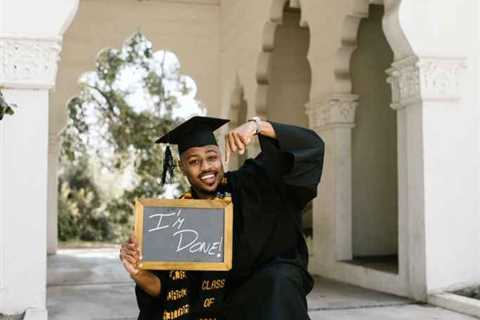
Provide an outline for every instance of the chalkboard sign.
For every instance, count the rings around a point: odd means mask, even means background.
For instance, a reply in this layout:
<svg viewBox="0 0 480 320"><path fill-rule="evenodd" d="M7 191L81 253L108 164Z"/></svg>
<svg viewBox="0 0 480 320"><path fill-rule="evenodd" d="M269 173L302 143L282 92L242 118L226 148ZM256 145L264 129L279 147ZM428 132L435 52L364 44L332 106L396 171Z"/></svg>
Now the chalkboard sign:
<svg viewBox="0 0 480 320"><path fill-rule="evenodd" d="M226 271L232 268L232 259L233 205L229 198L210 200L180 199L173 200L159 199L141 199L136 201L135 210L135 231L142 256L139 268L150 270L205 270Z"/></svg>

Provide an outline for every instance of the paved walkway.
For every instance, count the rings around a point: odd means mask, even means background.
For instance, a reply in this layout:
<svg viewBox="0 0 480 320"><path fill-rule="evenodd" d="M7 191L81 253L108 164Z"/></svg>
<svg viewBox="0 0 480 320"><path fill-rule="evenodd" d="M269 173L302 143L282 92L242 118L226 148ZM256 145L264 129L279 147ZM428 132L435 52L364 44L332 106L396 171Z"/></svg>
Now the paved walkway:
<svg viewBox="0 0 480 320"><path fill-rule="evenodd" d="M135 320L138 313L134 295L133 284L118 259L118 251L111 249L100 249L76 250L60 250L57 255L48 257L48 293L47 303L50 320ZM406 299L336 282L321 278L317 278L315 290L308 296L310 313L312 320L408 320L475 320L475 318L456 313L429 305L418 304Z"/></svg>

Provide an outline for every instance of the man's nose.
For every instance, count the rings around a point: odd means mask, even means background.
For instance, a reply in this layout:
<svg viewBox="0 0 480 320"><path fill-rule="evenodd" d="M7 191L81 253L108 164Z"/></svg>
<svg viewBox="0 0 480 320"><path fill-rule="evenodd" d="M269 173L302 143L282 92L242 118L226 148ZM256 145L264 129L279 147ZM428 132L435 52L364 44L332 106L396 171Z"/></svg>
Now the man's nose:
<svg viewBox="0 0 480 320"><path fill-rule="evenodd" d="M201 164L201 171L209 171L211 167L211 165L209 161L203 160Z"/></svg>

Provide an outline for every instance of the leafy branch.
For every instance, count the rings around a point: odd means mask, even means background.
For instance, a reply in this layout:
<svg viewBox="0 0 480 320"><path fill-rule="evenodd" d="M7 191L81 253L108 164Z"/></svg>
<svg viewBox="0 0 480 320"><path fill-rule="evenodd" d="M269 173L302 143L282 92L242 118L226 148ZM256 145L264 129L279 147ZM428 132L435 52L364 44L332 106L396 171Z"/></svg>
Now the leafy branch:
<svg viewBox="0 0 480 320"><path fill-rule="evenodd" d="M13 115L14 113L14 108L18 107L14 104L9 104L5 99L3 95L0 90L0 120L2 120L5 115Z"/></svg>

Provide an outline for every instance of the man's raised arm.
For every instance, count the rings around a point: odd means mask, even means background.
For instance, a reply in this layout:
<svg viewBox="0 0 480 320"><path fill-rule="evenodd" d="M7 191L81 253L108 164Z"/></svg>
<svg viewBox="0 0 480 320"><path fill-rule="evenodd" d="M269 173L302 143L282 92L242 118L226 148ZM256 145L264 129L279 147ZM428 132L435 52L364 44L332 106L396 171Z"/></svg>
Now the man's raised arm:
<svg viewBox="0 0 480 320"><path fill-rule="evenodd" d="M298 196L300 206L305 204L316 196L317 186L319 184L322 173L324 154L324 142L313 130L296 126L266 121L255 122L250 121L230 131L226 136L226 153L235 152L242 154L255 135L258 134L261 147L261 152L254 161L266 170L270 177L274 180L280 181L290 186L291 191Z"/></svg>

